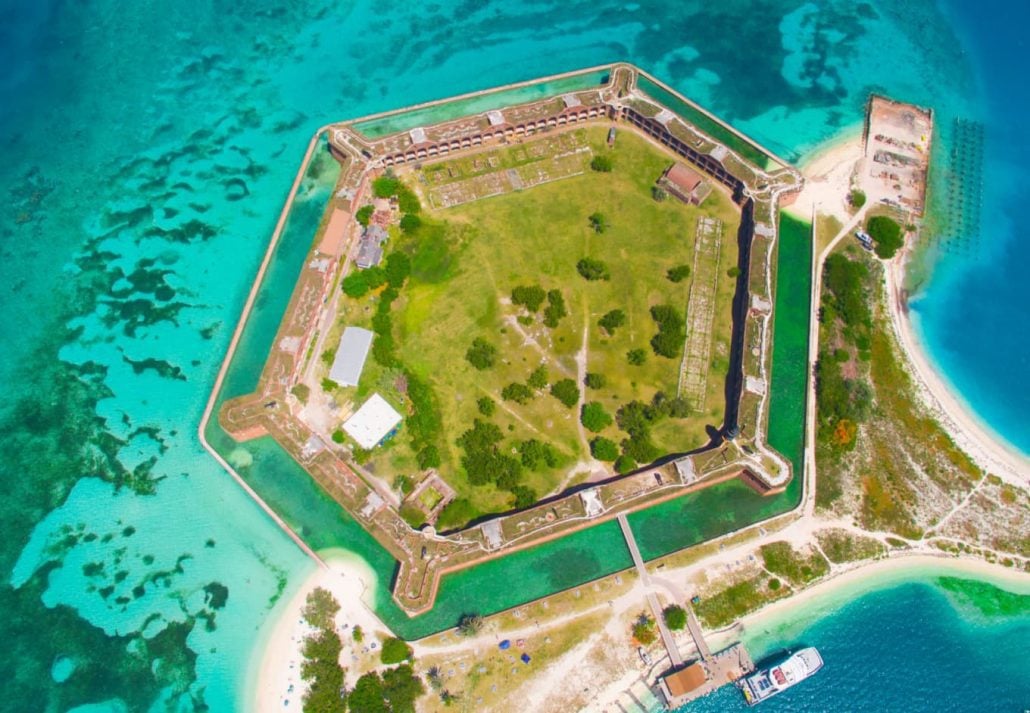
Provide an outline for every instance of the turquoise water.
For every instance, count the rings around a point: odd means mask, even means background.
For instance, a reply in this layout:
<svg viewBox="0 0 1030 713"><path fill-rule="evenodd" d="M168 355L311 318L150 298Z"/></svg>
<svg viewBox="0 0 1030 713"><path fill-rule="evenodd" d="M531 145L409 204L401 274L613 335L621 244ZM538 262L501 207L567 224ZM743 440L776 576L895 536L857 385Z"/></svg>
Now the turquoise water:
<svg viewBox="0 0 1030 713"><path fill-rule="evenodd" d="M239 707L250 653L267 612L311 566L196 443L199 416L303 150L315 128L332 119L354 117L533 77L621 60L634 61L789 160L859 121L865 96L871 88L936 106L943 126L955 115L977 117L988 126L987 240L974 258L946 255L917 309L932 353L980 414L1015 443L1030 441L1021 412L1030 382L1006 379L1027 365L1026 330L1002 329L1025 319L1016 271L1028 255L1016 206L1025 190L1026 138L1017 121L1026 99L1017 47L1024 9L998 5L941 8L928 0L902 2L628 3L338 4L322 0L284 4L59 3L5 2L0 32L0 131L4 160L0 164L3 307L0 368L7 395L0 407L0 444L4 452L0 605L2 710L157 708L229 710ZM326 526L361 543L351 526L322 510ZM893 54L869 50L889 43Z"/></svg>
<svg viewBox="0 0 1030 713"><path fill-rule="evenodd" d="M787 647L816 646L824 658L825 666L816 676L761 704L762 711L910 711L1024 711L1030 698L1030 679L1024 667L1030 655L1030 598L952 578L923 578L874 591L820 613L820 619L789 620L765 631L746 632L745 639L753 656L773 660ZM706 698L679 709L684 713L700 713L749 710L736 688L726 687Z"/></svg>

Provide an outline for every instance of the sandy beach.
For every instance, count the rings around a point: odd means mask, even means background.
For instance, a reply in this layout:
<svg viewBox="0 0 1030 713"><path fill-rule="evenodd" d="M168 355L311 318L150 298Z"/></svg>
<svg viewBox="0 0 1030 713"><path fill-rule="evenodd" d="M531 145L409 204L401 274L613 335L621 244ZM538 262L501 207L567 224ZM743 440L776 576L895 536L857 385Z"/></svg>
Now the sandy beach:
<svg viewBox="0 0 1030 713"><path fill-rule="evenodd" d="M815 209L822 214L835 216L844 223L850 217L846 200L851 188L851 179L856 163L862 158L863 150L860 124L826 142L802 160L798 167L805 176L805 186L793 204L788 207L787 211L805 220L810 220Z"/></svg>
<svg viewBox="0 0 1030 713"><path fill-rule="evenodd" d="M248 687L248 709L261 713L274 711L301 712L304 686L300 678L301 653L304 639L313 631L303 620L302 611L308 593L318 586L331 591L341 606L336 622L344 644L344 667L350 668L350 662L367 653L363 650L376 640L376 634L389 635L388 630L362 600L372 601L378 584L376 574L357 556L341 550L330 550L320 553L328 566L316 568L288 599L271 613L267 633L256 645ZM366 635L362 644L355 644L350 633L355 625L360 626Z"/></svg>
<svg viewBox="0 0 1030 713"><path fill-rule="evenodd" d="M895 334L911 366L910 372L914 378L920 395L958 445L985 471L992 473L1017 486L1025 488L1030 487L1030 459L990 430L955 393L932 365L917 337L905 303L906 296L903 290L905 267L911 253L907 251L887 264L886 277L890 317Z"/></svg>

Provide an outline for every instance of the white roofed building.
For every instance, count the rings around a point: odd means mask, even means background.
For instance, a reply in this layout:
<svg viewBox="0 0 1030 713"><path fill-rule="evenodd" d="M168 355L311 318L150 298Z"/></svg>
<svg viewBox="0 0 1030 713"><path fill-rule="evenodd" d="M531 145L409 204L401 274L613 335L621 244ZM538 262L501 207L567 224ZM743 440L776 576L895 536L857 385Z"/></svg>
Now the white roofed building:
<svg viewBox="0 0 1030 713"><path fill-rule="evenodd" d="M377 446L387 437L393 433L402 420L401 416L385 399L375 392L343 425L343 430L355 440L362 448L369 450Z"/></svg>
<svg viewBox="0 0 1030 713"><path fill-rule="evenodd" d="M329 378L341 386L357 386L373 339L373 333L369 330L357 327L346 327L340 339L335 357L329 373Z"/></svg>

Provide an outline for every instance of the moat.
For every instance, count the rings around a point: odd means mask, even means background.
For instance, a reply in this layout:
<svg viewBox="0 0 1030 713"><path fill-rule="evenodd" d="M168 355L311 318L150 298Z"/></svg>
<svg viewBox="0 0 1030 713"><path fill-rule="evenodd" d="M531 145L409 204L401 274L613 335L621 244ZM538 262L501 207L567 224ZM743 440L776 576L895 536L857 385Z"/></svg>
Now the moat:
<svg viewBox="0 0 1030 713"><path fill-rule="evenodd" d="M204 424L207 441L311 552L339 546L360 553L392 586L376 592L376 612L402 636L415 637L452 625L462 611L495 612L632 566L614 518L626 512L647 560L690 546L788 510L798 501L805 395L811 252L807 225L779 216L777 209L802 186L795 170L632 66L614 65L327 127L313 140L270 253L217 391L217 417ZM636 242L634 252L586 251L612 271L611 278L567 288L571 281L556 270L547 281L549 262L571 269L582 252L562 253L567 244L533 235L520 243L500 228L483 231L504 241L505 257L490 263L494 245L472 240L466 252L488 268L459 275L454 292L441 294L421 246L441 238L422 230L430 225L509 225L522 213L540 213L555 203L578 206L568 225L555 215L546 217L556 233L621 246ZM381 294L344 294L339 285L360 272L350 264L376 225L384 230L387 271L391 250L407 250L413 264L396 285L399 307L391 312L397 353L370 355L351 389L328 378L334 348L346 327L368 328L382 344ZM492 416L517 445L533 441L556 457L522 478L536 503L510 503L492 483L481 496L450 441ZM612 423L585 432L575 422L588 402L613 415L628 401L654 406L658 392L677 399L683 408L654 428L652 458L631 463L596 458L595 440L617 437ZM491 274L499 297L528 281L567 303L554 328L496 296L491 322L473 311L462 316L460 295L484 289L484 275L508 264L512 274ZM655 331L647 309L668 302L687 312L682 356L664 361L655 353L631 380L622 355ZM385 446L361 447L340 436L339 424L381 391L402 424ZM432 443L443 455L420 469L416 402L420 376L445 404L445 422L458 423ZM539 368L579 389L568 404L542 390L520 403L497 392ZM400 231L402 195L372 196L385 176L417 195L423 205L421 229ZM473 324L501 350L501 364L473 373L464 358L474 336ZM672 166L682 166L706 184L706 196L676 195L678 183L659 181ZM476 506L471 523L434 527L448 503L465 498ZM641 334L599 331L597 316L621 306ZM455 316L445 326L419 319L416 307L439 298L432 312ZM687 263L694 269L688 287L681 288L663 273ZM674 234L692 234L677 256L658 252ZM612 226L603 232L587 226L587 215L600 206ZM482 399L461 392L470 375L495 408L487 415ZM669 234L639 228L655 224L654 209L665 213ZM391 357L414 368L399 387ZM596 395L582 381L598 372L607 379ZM611 191L601 206L578 204L603 189ZM611 173L591 168L597 156L611 156ZM670 189L666 200L652 200L652 184ZM660 290L633 290L643 274ZM616 303L600 290L623 284ZM439 343L438 361L417 361Z"/></svg>

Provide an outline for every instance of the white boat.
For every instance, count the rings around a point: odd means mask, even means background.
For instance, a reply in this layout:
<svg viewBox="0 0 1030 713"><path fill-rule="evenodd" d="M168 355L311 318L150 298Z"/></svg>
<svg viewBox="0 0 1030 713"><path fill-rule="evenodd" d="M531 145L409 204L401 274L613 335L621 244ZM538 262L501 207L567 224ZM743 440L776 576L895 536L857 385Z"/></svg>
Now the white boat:
<svg viewBox="0 0 1030 713"><path fill-rule="evenodd" d="M740 680L738 684L748 704L755 705L793 686L811 676L822 668L823 660L816 648L808 647L795 652L780 664L754 672Z"/></svg>

